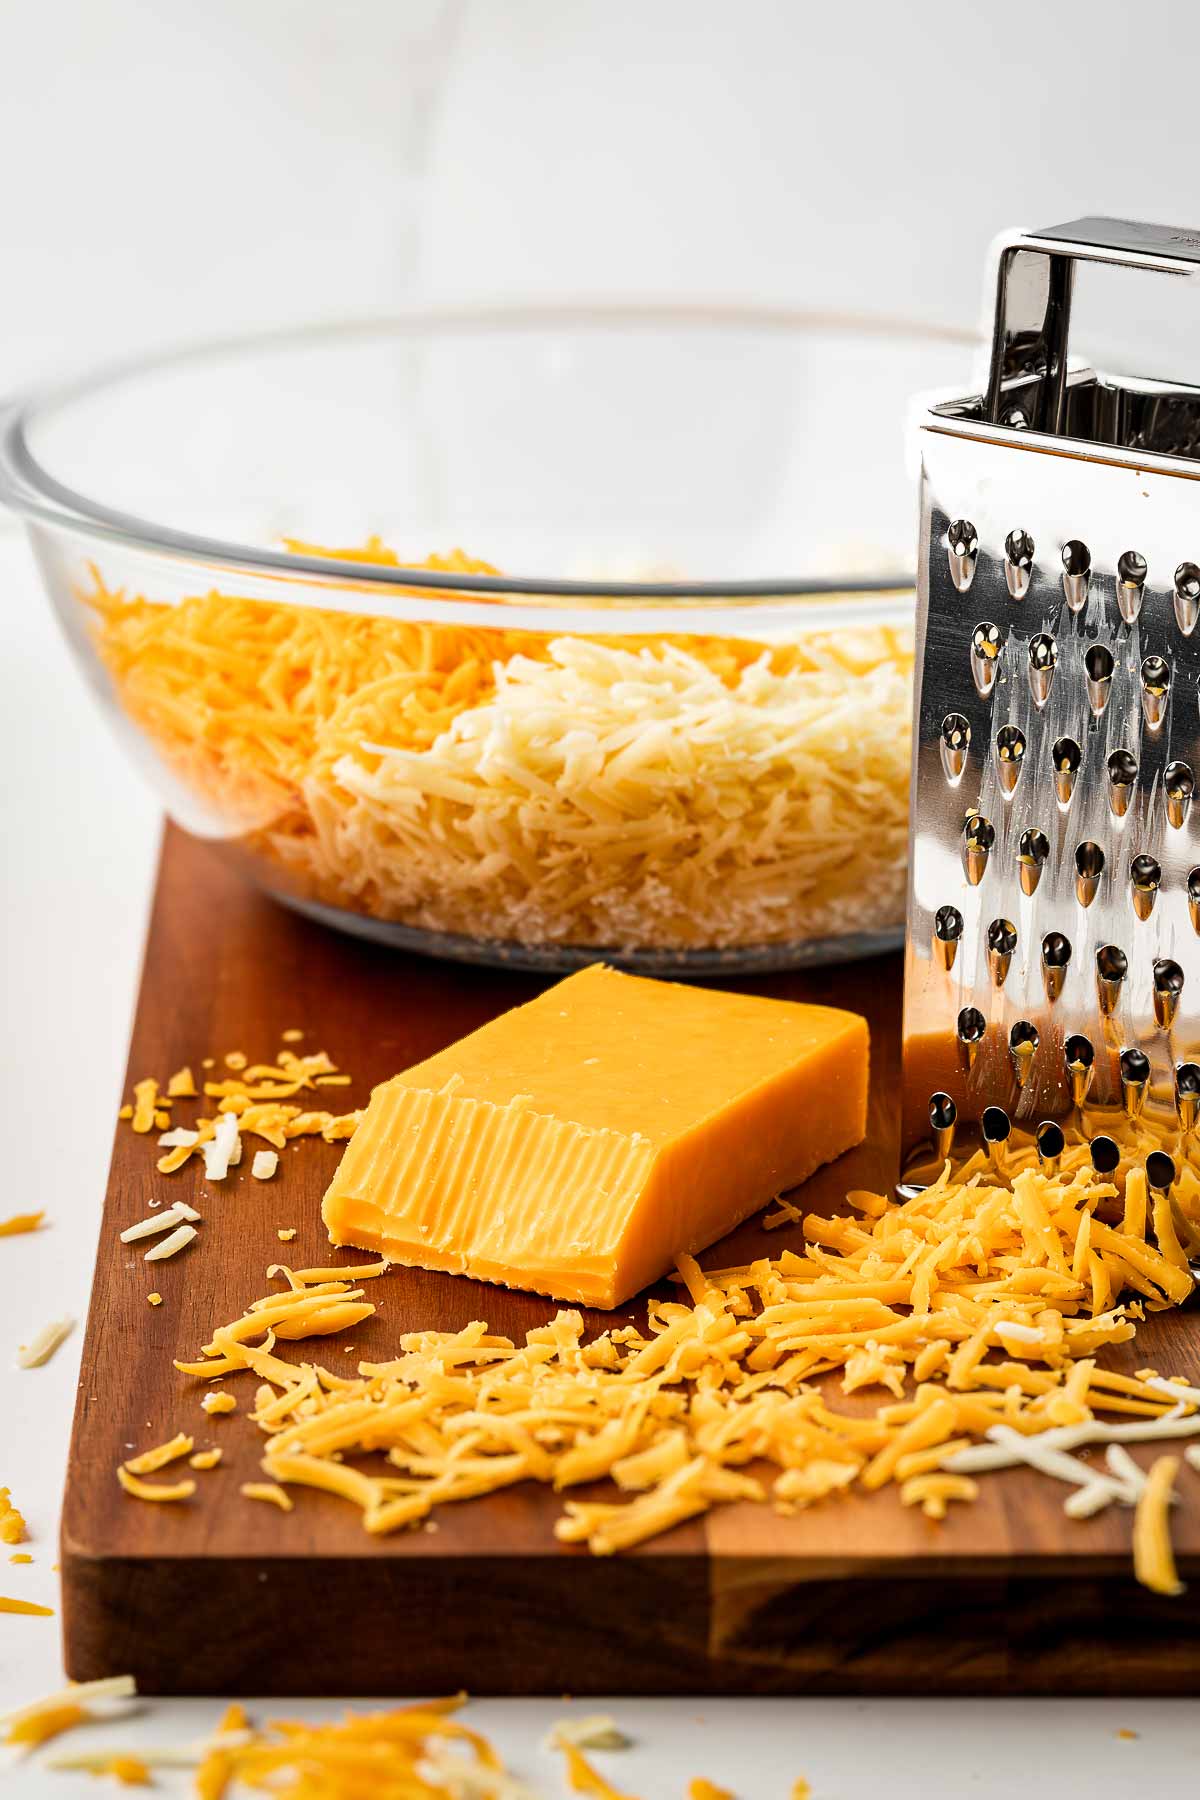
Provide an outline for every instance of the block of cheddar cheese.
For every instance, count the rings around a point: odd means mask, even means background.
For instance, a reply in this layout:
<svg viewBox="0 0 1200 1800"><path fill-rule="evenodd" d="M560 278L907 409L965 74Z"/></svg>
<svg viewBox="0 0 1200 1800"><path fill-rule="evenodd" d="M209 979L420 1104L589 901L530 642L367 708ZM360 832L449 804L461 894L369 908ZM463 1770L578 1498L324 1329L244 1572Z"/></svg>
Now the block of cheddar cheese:
<svg viewBox="0 0 1200 1800"><path fill-rule="evenodd" d="M399 1263L450 1271L601 1308L613 1308L669 1270L680 1252L697 1252L865 1136L869 1035L863 1017L834 1009L649 980L592 965L377 1088L324 1199L323 1215L332 1243L376 1251Z"/></svg>

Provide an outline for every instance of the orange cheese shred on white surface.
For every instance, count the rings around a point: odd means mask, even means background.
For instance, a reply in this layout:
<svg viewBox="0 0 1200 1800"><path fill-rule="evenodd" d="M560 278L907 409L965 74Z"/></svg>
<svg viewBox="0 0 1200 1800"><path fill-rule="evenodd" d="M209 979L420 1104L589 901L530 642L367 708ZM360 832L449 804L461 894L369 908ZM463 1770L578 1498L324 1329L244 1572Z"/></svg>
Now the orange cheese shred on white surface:
<svg viewBox="0 0 1200 1800"><path fill-rule="evenodd" d="M862 1205L842 1217L805 1217L804 1246L734 1268L703 1271L685 1257L680 1283L688 1301L651 1301L646 1328L618 1325L588 1342L579 1313L563 1309L518 1344L477 1322L457 1332L414 1331L351 1376L275 1355L274 1342L327 1332L339 1317L360 1326L372 1309L349 1284L384 1268L272 1270L288 1287L252 1303L242 1318L218 1330L188 1375L252 1373L259 1385L252 1418L266 1437L263 1473L272 1482L322 1487L359 1508L373 1534L422 1523L439 1506L533 1478L562 1492L607 1478L615 1485L611 1500L566 1500L557 1535L602 1555L623 1550L725 1501L753 1499L789 1512L859 1485L871 1491L896 1482L933 1515L971 1494L975 1472L1015 1461L1013 1444L1075 1491L1099 1473L1069 1454L1078 1445L1200 1435L1200 1414L1190 1389L1151 1373L1127 1377L1099 1366L1105 1348L1131 1340L1144 1307L1177 1304L1192 1282L1151 1243L1112 1229L1099 1215L1117 1203L1115 1188L1086 1169L1055 1178L1025 1171L1010 1188L978 1176L961 1183L946 1170L935 1185L902 1204ZM1135 1299L1095 1312L1092 1281L1071 1271L1071 1253L1087 1217L1114 1294L1136 1285ZM1136 1486L1118 1459L1102 1499L1134 1505ZM874 1416L838 1407L837 1386L879 1394ZM1162 1572L1154 1529L1145 1525L1141 1570ZM354 1457L383 1452L390 1468L357 1469ZM1153 1494L1141 1516L1155 1518Z"/></svg>

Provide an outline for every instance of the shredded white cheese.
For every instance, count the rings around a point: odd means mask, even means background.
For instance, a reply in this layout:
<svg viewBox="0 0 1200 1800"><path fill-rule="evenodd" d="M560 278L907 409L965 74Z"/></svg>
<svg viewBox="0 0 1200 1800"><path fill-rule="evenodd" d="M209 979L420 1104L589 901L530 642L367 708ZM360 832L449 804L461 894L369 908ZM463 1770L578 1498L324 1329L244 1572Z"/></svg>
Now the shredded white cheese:
<svg viewBox="0 0 1200 1800"><path fill-rule="evenodd" d="M0 1714L0 1722L11 1725L44 1712L68 1705L83 1705L95 1700L119 1700L133 1697L136 1693L136 1684L133 1675L123 1675L74 1684L15 1710Z"/></svg>
<svg viewBox="0 0 1200 1800"><path fill-rule="evenodd" d="M198 1235L194 1226L190 1224L181 1224L170 1236L154 1245L145 1255L145 1262L164 1260L171 1257L191 1243Z"/></svg>
<svg viewBox="0 0 1200 1800"><path fill-rule="evenodd" d="M22 1369L31 1369L45 1365L73 1329L74 1319L70 1317L63 1317L48 1324L39 1331L29 1345L20 1347L17 1357L17 1366Z"/></svg>
<svg viewBox="0 0 1200 1800"><path fill-rule="evenodd" d="M201 1146L206 1178L211 1181L225 1180L230 1168L238 1163L241 1157L241 1141L239 1133L237 1114L230 1112L221 1112L218 1118L212 1139Z"/></svg>
<svg viewBox="0 0 1200 1800"><path fill-rule="evenodd" d="M162 1133L158 1138L157 1142L160 1147L169 1148L185 1146L194 1146L198 1141L200 1132L180 1127Z"/></svg>
<svg viewBox="0 0 1200 1800"><path fill-rule="evenodd" d="M275 1175L278 1165L278 1153L272 1149L255 1152L251 1167L252 1176L259 1180L267 1180Z"/></svg>
<svg viewBox="0 0 1200 1800"><path fill-rule="evenodd" d="M999 1321L994 1328L995 1335L1002 1340L1016 1344L1035 1345L1045 1342L1046 1334L1042 1329L1015 1321Z"/></svg>
<svg viewBox="0 0 1200 1800"><path fill-rule="evenodd" d="M183 1201L177 1201L156 1216L148 1217L125 1229L119 1234L121 1242L130 1243L145 1237L159 1235L171 1230L184 1221L199 1222L202 1215Z"/></svg>

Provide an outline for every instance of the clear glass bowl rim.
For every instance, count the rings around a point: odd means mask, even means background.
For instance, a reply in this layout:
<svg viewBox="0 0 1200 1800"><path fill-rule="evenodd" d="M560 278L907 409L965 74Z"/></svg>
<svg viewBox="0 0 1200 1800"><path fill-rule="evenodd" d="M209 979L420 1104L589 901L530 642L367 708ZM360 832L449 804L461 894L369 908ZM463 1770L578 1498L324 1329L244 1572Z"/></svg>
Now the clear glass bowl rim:
<svg viewBox="0 0 1200 1800"><path fill-rule="evenodd" d="M36 387L0 405L0 502L25 519L66 532L233 571L292 579L309 576L376 594L379 611L388 611L387 590L428 591L444 600L459 595L498 599L542 596L581 601L736 602L827 597L834 594L893 595L914 585L911 569L870 577L847 575L709 582L613 581L445 573L327 558L198 535L115 509L58 481L32 453L29 431L45 413L73 401L102 395L105 388L209 358L355 340L382 334L611 326L729 329L809 336L835 333L976 345L976 334L960 328L871 314L750 305L604 302L415 307L387 315L330 321L212 338L103 365L79 377Z"/></svg>

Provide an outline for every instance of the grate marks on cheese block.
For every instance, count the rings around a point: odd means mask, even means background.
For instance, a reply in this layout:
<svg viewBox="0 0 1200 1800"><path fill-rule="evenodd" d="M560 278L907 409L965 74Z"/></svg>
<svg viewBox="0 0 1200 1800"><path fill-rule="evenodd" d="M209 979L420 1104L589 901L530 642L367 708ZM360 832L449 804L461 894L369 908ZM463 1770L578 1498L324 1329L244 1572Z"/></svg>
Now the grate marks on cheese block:
<svg viewBox="0 0 1200 1800"><path fill-rule="evenodd" d="M461 1273L593 1306L612 1308L662 1275L681 1256L707 1247L772 1197L861 1140L865 1129L868 1041L863 1019L837 1010L645 980L595 965L378 1088L324 1200L324 1217L333 1243L377 1250L392 1260Z"/></svg>

